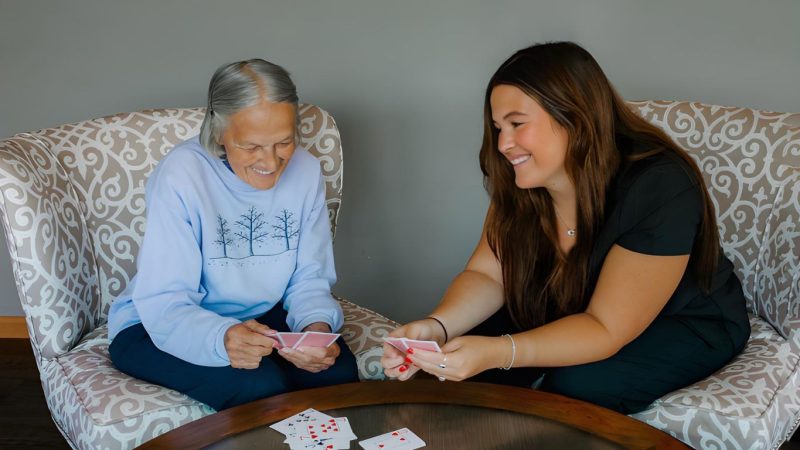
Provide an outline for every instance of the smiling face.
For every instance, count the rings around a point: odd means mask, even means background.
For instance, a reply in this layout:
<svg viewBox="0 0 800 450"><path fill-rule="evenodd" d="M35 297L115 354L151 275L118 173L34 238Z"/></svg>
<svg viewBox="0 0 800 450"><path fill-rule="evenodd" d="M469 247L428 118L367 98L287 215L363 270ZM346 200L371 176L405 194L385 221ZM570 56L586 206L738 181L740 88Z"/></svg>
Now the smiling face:
<svg viewBox="0 0 800 450"><path fill-rule="evenodd" d="M499 130L498 141L498 150L514 169L516 186L523 189L541 187L551 190L559 190L571 184L565 170L564 164L568 145L568 132L559 124L532 98L519 88L509 85L498 85L491 91L490 102L492 118L495 127Z"/></svg>
<svg viewBox="0 0 800 450"><path fill-rule="evenodd" d="M262 101L255 105L242 109L229 117L227 127L219 142L225 149L228 161L235 174L249 185L257 189L265 190L274 187L294 152L295 146L296 106L289 103L276 103Z"/></svg>

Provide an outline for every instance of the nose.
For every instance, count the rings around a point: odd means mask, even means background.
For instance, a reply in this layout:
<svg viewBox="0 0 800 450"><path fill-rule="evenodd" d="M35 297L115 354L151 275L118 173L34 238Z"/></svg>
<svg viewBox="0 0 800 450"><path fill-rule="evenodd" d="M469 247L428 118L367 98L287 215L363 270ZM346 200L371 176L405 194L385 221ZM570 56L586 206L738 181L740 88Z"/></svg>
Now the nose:
<svg viewBox="0 0 800 450"><path fill-rule="evenodd" d="M498 150L502 153L506 153L514 147L514 141L512 133L501 130L498 135Z"/></svg>
<svg viewBox="0 0 800 450"><path fill-rule="evenodd" d="M276 170L279 166L279 161L276 153L274 148L270 147L263 147L258 151L260 161L267 169L271 171Z"/></svg>

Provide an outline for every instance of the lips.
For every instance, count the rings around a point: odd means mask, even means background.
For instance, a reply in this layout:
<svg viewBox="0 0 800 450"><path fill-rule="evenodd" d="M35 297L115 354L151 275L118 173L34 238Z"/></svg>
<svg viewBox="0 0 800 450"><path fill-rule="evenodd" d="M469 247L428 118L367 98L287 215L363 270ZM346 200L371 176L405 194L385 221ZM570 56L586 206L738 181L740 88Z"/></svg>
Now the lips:
<svg viewBox="0 0 800 450"><path fill-rule="evenodd" d="M251 170L258 175L266 176L275 173L275 171L264 170L255 168L256 167L251 167Z"/></svg>
<svg viewBox="0 0 800 450"><path fill-rule="evenodd" d="M523 154L525 155L521 155L511 158L509 158L509 162L514 166L516 166L524 163L531 159L531 155L529 154Z"/></svg>

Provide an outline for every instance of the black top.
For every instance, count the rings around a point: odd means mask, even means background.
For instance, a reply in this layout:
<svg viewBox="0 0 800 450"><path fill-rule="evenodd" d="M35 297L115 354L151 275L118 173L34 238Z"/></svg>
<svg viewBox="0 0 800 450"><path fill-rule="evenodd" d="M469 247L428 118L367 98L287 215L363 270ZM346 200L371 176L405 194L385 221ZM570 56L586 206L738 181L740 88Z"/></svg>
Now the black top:
<svg viewBox="0 0 800 450"><path fill-rule="evenodd" d="M614 243L637 253L653 255L682 255L691 254L703 215L701 189L686 162L669 151L634 162L624 161L609 191L606 206L606 222L598 235L590 258L588 293L594 290L604 260ZM719 249L719 260L711 285L709 295L704 294L694 274L693 267L689 265L673 295L660 313L661 316L673 316L680 319L691 329L712 346L731 345L738 351L742 349L750 333L745 300L741 286L733 270L733 264ZM624 156L636 151L632 145L621 140L618 144ZM716 322L713 327L708 321Z"/></svg>

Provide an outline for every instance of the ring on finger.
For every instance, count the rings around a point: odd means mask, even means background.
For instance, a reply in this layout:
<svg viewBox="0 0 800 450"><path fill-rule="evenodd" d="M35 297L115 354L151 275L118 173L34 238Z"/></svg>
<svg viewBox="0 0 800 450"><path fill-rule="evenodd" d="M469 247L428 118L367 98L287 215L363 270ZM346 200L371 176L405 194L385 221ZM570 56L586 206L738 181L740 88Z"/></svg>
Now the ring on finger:
<svg viewBox="0 0 800 450"><path fill-rule="evenodd" d="M443 376L439 376L438 379L441 382L443 382L447 379Z"/></svg>
<svg viewBox="0 0 800 450"><path fill-rule="evenodd" d="M442 369L446 369L447 355L444 355L442 362L437 366Z"/></svg>

